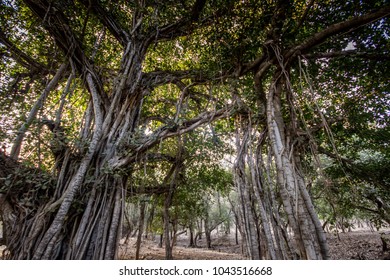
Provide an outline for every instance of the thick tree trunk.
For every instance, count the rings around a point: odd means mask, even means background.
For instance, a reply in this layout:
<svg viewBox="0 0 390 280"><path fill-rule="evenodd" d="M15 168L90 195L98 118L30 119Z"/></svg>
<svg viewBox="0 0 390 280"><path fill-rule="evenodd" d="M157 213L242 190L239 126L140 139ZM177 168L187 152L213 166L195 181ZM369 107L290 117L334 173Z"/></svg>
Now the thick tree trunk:
<svg viewBox="0 0 390 280"><path fill-rule="evenodd" d="M141 67L144 52L142 43L133 42L125 52L123 56L121 69L118 78L118 83L113 90L109 107L103 100L107 98L87 61L85 67L88 71L85 77L85 83L91 95L91 102L85 116L84 126L80 131L80 143L88 143L88 148L79 147L77 152L71 152L69 148L64 152L65 156L59 166L58 177L46 203L38 201L35 207L24 212L16 213L10 231L14 232L12 242L7 242L9 253L8 258L15 259L113 259L117 257L117 250L121 234L122 214L123 214L127 176L121 174L116 168L121 155L120 150L123 145L131 145L127 142L135 129L138 121L142 95L142 91L140 87ZM52 82L54 84L63 71L63 65ZM13 155L17 155L19 141L16 141ZM43 102L47 93L43 93L41 100L36 104ZM35 186L37 193L41 186ZM35 109L30 115L34 117Z"/></svg>
<svg viewBox="0 0 390 280"><path fill-rule="evenodd" d="M260 218L262 222L261 224L265 239L266 243L265 249L268 254L268 258L273 260L278 258L276 252L274 241L274 235L276 235L276 231L273 235L271 228L272 211L270 207L265 208L270 204L267 194L264 189L264 182L261 158L263 137L263 133L261 133L258 138L258 142L256 148L256 152L253 152L254 148L250 148L248 160L249 169L251 174L252 185L254 190L256 201L258 205L258 210Z"/></svg>
<svg viewBox="0 0 390 280"><path fill-rule="evenodd" d="M248 145L250 145L251 129L244 124L248 120L240 118L236 125L242 124L241 128L242 132L240 134L237 128L236 137L236 145L238 153L234 168L234 181L239 194L240 208L241 215L243 220L242 227L245 234L245 243L248 256L252 259L260 259L261 254L260 253L259 226L256 218L255 217L256 214L253 206L254 202L254 197L253 188L250 179L248 176L245 163L248 158Z"/></svg>
<svg viewBox="0 0 390 280"><path fill-rule="evenodd" d="M283 82L280 74L276 74L269 91L267 95L267 116L268 134L271 144L277 170L277 179L280 190L280 196L290 225L294 233L294 237L296 246L295 251L299 252L300 258L307 259L327 259L328 256L325 236L320 225L318 218L315 214L312 207L311 200L306 190L303 179L301 176L302 172L297 171L299 167L294 156L294 148L291 144L291 139L286 134L287 129L282 116L281 103L281 95L283 87Z"/></svg>

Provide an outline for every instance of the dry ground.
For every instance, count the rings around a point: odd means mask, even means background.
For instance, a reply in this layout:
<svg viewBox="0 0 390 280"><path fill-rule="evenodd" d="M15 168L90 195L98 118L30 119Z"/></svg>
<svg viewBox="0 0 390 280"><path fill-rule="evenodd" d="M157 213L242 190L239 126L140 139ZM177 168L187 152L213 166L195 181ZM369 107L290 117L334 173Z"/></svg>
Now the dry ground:
<svg viewBox="0 0 390 280"><path fill-rule="evenodd" d="M328 234L328 241L331 258L335 260L362 259L373 260L382 259L390 256L388 251L383 254L382 248L381 233L385 234L388 240L390 234L390 230L389 229L385 230L378 231L373 232L368 230L351 232L346 233L332 234Z"/></svg>
<svg viewBox="0 0 390 280"><path fill-rule="evenodd" d="M385 233L389 238L390 234L390 229L379 231L361 230L353 232L334 234L328 234L328 239L331 259L336 260L361 259L368 259L372 260L379 259L383 259L382 244L380 237L380 233ZM174 259L193 260L228 260L245 259L241 254L241 245L235 245L234 236L215 236L213 240L213 249L209 250L205 248L203 239L197 243L203 247L199 248L187 248L188 241L186 236L183 235L178 238L178 243L173 251ZM164 259L165 253L164 248L159 248L156 242L149 240L144 240L141 249L141 259L146 260L153 260ZM120 251L120 259L133 259L135 255L135 239L130 239L128 244L121 244ZM5 247L0 246L0 257Z"/></svg>
<svg viewBox="0 0 390 280"><path fill-rule="evenodd" d="M173 249L173 255L175 259L188 260L226 260L245 259L241 254L241 245L235 245L234 238L221 237L214 241L213 245L213 249L206 249L203 240L198 241L199 248L190 248L187 246L188 242L187 238L183 236L178 237L177 245ZM140 259L147 260L161 260L165 258L165 252L164 248L160 248L156 242L149 240L143 240L140 255ZM136 247L135 244L135 239L131 238L127 244L121 244L120 257L122 259L134 259Z"/></svg>
<svg viewBox="0 0 390 280"><path fill-rule="evenodd" d="M353 232L334 234L328 234L329 248L332 260L365 259L370 260L383 259L382 244L380 237L380 232L390 235L390 229L379 231L361 230ZM228 260L245 259L241 253L241 245L235 245L234 236L224 236L216 237L213 241L213 249L209 250L205 248L189 248L185 245L189 243L185 236L179 236L178 245L174 248L173 253L175 259L191 260ZM158 247L157 243L149 240L144 240L141 249L141 259L146 260L153 260L164 259L165 253L164 249ZM130 239L128 245L121 244L120 259L133 259L135 255L135 239ZM202 246L202 242L198 242Z"/></svg>

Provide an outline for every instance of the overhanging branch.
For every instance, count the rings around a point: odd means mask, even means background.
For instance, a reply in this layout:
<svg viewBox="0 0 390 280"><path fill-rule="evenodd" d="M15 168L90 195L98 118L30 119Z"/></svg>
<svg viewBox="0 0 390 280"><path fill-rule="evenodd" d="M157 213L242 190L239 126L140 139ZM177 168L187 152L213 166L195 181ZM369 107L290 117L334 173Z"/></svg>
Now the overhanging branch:
<svg viewBox="0 0 390 280"><path fill-rule="evenodd" d="M0 29L0 43L4 44L10 53L11 55L19 64L28 69L30 69L34 72L40 72L44 74L50 73L46 66L36 61L21 50L14 44L11 42L4 32Z"/></svg>
<svg viewBox="0 0 390 280"><path fill-rule="evenodd" d="M78 72L83 75L89 73L96 84L97 85L99 101L105 108L108 108L109 102L107 95L102 91L103 87L101 84L101 79L94 69L93 65L86 56L81 46L79 41L68 22L69 22L68 18L62 13L60 7L54 7L55 4L49 3L45 0L24 0L27 6L35 13L37 17L41 19L44 27L53 37L56 43L66 56L68 56L75 65ZM87 85L90 91L92 91L91 87Z"/></svg>
<svg viewBox="0 0 390 280"><path fill-rule="evenodd" d="M103 25L107 27L110 32L118 41L122 46L126 46L128 41L129 41L129 36L125 31L124 33L124 29L120 24L115 17L105 10L101 6L96 0L84 0L80 1L87 7L90 7L92 12L97 16Z"/></svg>
<svg viewBox="0 0 390 280"><path fill-rule="evenodd" d="M388 16L390 13L390 6L385 6L378 10L361 16L355 17L351 19L341 22L336 23L306 39L303 43L296 46L287 51L285 55L286 58L290 58L290 57L301 53L305 53L309 51L312 47L316 46L323 42L332 36L344 32L348 32L369 23L377 20L384 17Z"/></svg>
<svg viewBox="0 0 390 280"><path fill-rule="evenodd" d="M164 25L159 27L151 32L148 36L148 43L150 43L165 40L172 40L179 37L189 35L195 30L200 27L204 27L209 26L215 22L219 18L230 13L230 14L235 10L232 7L235 1L233 0L226 0L226 4L216 8L211 15L201 18L200 16L202 13L206 4L207 0L197 0L191 8L191 12L179 19L175 22Z"/></svg>
<svg viewBox="0 0 390 280"><path fill-rule="evenodd" d="M159 128L150 135L144 137L143 142L132 148L132 152L126 156L122 158L119 154L109 161L109 165L114 169L123 167L124 166L139 159L141 154L150 149L165 139L180 135L194 130L204 124L220 119L228 117L235 113L236 105L234 103L229 105L224 108L214 111L208 112L204 112L200 114L196 117L192 119L184 121L181 124L165 125Z"/></svg>
<svg viewBox="0 0 390 280"><path fill-rule="evenodd" d="M369 51L365 52L354 50L344 50L346 51L325 52L313 53L305 55L304 56L305 58L310 59L332 58L345 57L353 57L366 59L373 60L389 60L390 58L390 53L386 53L370 52Z"/></svg>
<svg viewBox="0 0 390 280"><path fill-rule="evenodd" d="M200 84L204 84L211 81L216 81L220 80L237 75L234 69L226 69L222 70L217 73L209 73L200 69L197 70L165 71L161 70L145 73L143 73L142 78L142 84L143 88L151 90L159 86L171 83L175 83L184 79L191 79L193 83ZM241 76L244 73L240 73Z"/></svg>

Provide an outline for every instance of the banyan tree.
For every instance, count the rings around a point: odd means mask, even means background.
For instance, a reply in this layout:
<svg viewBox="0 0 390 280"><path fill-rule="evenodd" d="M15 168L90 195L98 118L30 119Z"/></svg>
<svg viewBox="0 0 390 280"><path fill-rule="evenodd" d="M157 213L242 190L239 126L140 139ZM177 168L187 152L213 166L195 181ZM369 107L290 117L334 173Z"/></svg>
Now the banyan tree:
<svg viewBox="0 0 390 280"><path fill-rule="evenodd" d="M240 203L234 211L241 219L240 227L246 254L253 259L329 259L326 237L312 201L305 166L308 156L317 162L319 150L316 134L322 130L332 144L331 124L343 120L337 113L328 114L322 110L321 97L332 94L332 88L325 94L321 76L333 69L347 74L336 92L365 90L364 85L356 85L355 65L369 76L379 69L381 60L388 59L388 17L390 10L387 1L266 1L203 0L163 1L144 0L122 1L19 0L2 2L0 25L2 141L8 145L0 154L0 212L3 225L3 241L7 248L5 257L11 259L117 259L127 191L135 164L157 156L159 145L170 138L176 138L219 120L229 120L234 129L227 128L225 133L234 133L236 157L232 171ZM385 74L375 90L386 91ZM181 163L173 161L172 177Z"/></svg>

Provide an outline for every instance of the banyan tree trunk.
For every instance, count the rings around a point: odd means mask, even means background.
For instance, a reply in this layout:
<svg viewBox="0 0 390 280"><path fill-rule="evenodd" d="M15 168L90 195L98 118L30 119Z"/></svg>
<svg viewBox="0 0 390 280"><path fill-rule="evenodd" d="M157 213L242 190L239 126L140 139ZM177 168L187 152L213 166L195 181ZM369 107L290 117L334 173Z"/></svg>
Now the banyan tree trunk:
<svg viewBox="0 0 390 280"><path fill-rule="evenodd" d="M253 259L259 258L268 259L286 259L290 258L286 250L288 240L280 238L282 229L280 219L278 215L279 208L275 199L275 195L271 195L275 190L270 183L266 184L265 174L269 174L265 170L262 158L263 146L265 143L265 131L261 132L258 131L259 127L259 123L252 123L252 117L250 111L244 116L240 116L236 124L238 129L236 137L237 157L234 171L235 181L235 185L239 195L241 223L244 233L243 239L248 256Z"/></svg>
<svg viewBox="0 0 390 280"><path fill-rule="evenodd" d="M11 189L11 193L1 195L1 207L2 219L5 225L7 253L5 257L9 259L111 259L116 258L121 226L125 181L108 175L103 175L92 183L85 183L81 185L83 189L77 190L77 199L75 198L76 190L72 194L71 188L80 174L76 172L72 178L64 179L64 186L59 185L59 181L48 181L48 177L29 177L36 185L32 183L25 185L14 185L15 189ZM19 195L17 192L26 193L26 187L30 189L28 196L30 200L28 204L22 199L18 199ZM22 180L22 175L13 175L12 180ZM70 167L71 161L67 164L69 172L78 170ZM31 170L18 167L26 173L33 174Z"/></svg>
<svg viewBox="0 0 390 280"><path fill-rule="evenodd" d="M289 225L293 231L295 243L295 252L303 259L329 259L327 244L325 235L306 188L302 170L300 169L298 149L292 145L291 138L286 132L289 132L282 115L281 96L285 83L283 77L277 72L272 82L267 95L267 117L268 137L269 137L277 171L277 180L280 191L280 196Z"/></svg>
<svg viewBox="0 0 390 280"><path fill-rule="evenodd" d="M239 195L241 224L243 231L243 240L248 256L252 259L264 258L275 259L329 259L326 238L306 187L300 159L302 155L298 146L291 145L294 141L294 135L287 127L295 127L291 124L297 121L292 114L287 117L283 116L281 98L286 81L280 73L276 73L272 84L264 100L267 109L265 123L258 119L254 121L250 110L237 117L236 126L236 141L237 155L234 170L234 181ZM274 163L275 175L271 176L270 167L265 168L262 153L268 151ZM286 223L292 230L292 234L288 234ZM291 122L287 126L285 119ZM270 177L275 177L276 183L272 183L274 179ZM262 132L258 131L262 127Z"/></svg>
<svg viewBox="0 0 390 280"><path fill-rule="evenodd" d="M91 99L80 133L80 142L88 147L63 147L62 157L56 158L58 169L57 177L53 179L53 184L49 186L39 185L39 181L33 186L31 192L35 189L37 194L46 188L47 196L38 198L29 209L22 200L16 201L11 201L12 197L2 195L3 203L0 210L3 214L8 212L8 204L14 208L18 206L23 207L3 219L8 229L6 246L8 250L7 258L12 259L113 259L117 257L117 251L121 230L121 224L124 206L125 192L127 178L126 173L126 165L122 164L121 171L117 167L121 157L118 151L122 145L132 145L131 136L137 124L142 96L142 91L140 86L141 74L141 65L144 52L144 45L134 42L123 55L121 68L118 77L118 81L108 102L100 84L87 60L82 67L86 70L85 84L90 93ZM131 151L131 147L126 147L127 151ZM27 190L20 190L21 194Z"/></svg>
<svg viewBox="0 0 390 280"><path fill-rule="evenodd" d="M243 236L246 253L250 259L260 259L261 254L260 249L260 244L257 220L255 217L256 214L254 208L254 195L252 185L246 173L246 163L248 151L248 145L250 145L250 139L251 129L247 129L247 127L243 127L241 133L237 127L236 138L237 156L234 167L234 182L238 191L240 206L239 211L241 218L241 227L243 230L244 236ZM239 115L238 123L245 122Z"/></svg>

